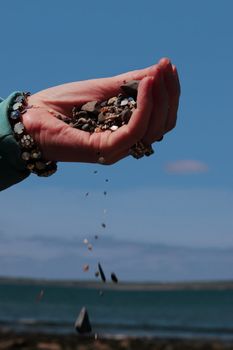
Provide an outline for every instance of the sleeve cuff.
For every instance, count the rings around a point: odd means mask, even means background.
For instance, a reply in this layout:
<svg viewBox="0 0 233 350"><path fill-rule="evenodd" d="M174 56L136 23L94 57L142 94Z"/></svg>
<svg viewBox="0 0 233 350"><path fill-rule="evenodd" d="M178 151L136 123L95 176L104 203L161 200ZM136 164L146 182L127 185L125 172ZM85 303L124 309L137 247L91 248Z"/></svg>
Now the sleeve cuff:
<svg viewBox="0 0 233 350"><path fill-rule="evenodd" d="M30 175L30 171L26 167L20 156L21 153L20 148L14 137L8 118L8 111L11 104L14 99L19 92L14 92L6 99L1 102L0 98L0 190L5 189L21 181Z"/></svg>

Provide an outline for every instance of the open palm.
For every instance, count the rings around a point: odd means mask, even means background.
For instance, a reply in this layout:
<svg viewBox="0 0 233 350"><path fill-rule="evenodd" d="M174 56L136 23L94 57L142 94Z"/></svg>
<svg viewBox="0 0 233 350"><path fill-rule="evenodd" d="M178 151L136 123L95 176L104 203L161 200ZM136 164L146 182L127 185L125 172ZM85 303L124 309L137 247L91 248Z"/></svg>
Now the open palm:
<svg viewBox="0 0 233 350"><path fill-rule="evenodd" d="M23 115L23 122L27 131L35 140L43 152L44 158L57 161L98 162L100 155L105 158L105 164L111 164L129 155L130 148L137 142L141 140L148 145L158 140L175 126L180 93L179 81L176 69L168 59L162 59L159 63L147 68L122 74L114 77L89 80L65 84L44 90L29 97L29 105L36 106ZM134 112L128 124L121 127L115 132L107 131L100 133L90 133L73 128L55 117L59 114L68 117L72 116L72 108L94 100L103 101L118 94L123 83L131 80L140 80L137 101L137 108Z"/></svg>

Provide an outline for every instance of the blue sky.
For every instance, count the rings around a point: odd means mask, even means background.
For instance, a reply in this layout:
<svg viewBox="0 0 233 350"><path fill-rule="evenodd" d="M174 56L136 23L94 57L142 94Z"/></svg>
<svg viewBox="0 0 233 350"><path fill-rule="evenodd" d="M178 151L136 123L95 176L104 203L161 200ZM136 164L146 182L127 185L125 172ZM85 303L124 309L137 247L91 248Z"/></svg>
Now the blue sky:
<svg viewBox="0 0 233 350"><path fill-rule="evenodd" d="M182 90L177 127L174 131L166 135L163 142L155 145L155 156L137 161L129 158L110 167L80 164L60 164L58 173L48 179L40 179L34 176L0 194L0 275L45 277L50 278L92 278L97 261L102 261L106 269L114 269L123 280L154 280L221 279L233 278L233 272L229 268L233 262L233 190L232 141L233 119L232 115L233 47L232 43L233 27L232 19L233 5L232 0L161 1L151 0L107 1L51 0L11 2L1 1L1 84L0 95L4 97L16 90L28 90L34 92L62 83L93 78L109 76L150 65L164 57L169 57L178 68ZM86 236L93 245L93 250L89 252L82 242ZM84 274L81 267L86 263L90 264L90 272ZM107 224L105 230L100 226L103 221ZM93 239L95 234L99 236L98 240Z"/></svg>

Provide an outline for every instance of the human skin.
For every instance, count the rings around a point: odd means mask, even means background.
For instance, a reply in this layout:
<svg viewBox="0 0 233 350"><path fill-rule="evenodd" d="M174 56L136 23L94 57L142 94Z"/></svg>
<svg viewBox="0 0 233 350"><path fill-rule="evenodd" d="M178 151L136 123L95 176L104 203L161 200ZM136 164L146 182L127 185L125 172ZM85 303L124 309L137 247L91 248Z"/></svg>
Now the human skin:
<svg viewBox="0 0 233 350"><path fill-rule="evenodd" d="M131 147L140 140L149 145L160 139L166 133L173 129L176 124L180 92L179 80L176 68L167 58L162 58L159 63L144 69L133 71L112 77L69 83L47 89L31 95L28 99L28 104L32 106L22 117L26 130L34 139L40 148L45 159L57 161L94 163L99 161L100 155L104 160L104 164L112 164L129 155ZM56 114L68 117L72 116L72 108L94 100L103 101L120 93L120 86L129 80L140 80L138 91L137 106L130 119L129 123L112 132L108 130L100 133L91 133L73 128L61 120L57 119Z"/></svg>

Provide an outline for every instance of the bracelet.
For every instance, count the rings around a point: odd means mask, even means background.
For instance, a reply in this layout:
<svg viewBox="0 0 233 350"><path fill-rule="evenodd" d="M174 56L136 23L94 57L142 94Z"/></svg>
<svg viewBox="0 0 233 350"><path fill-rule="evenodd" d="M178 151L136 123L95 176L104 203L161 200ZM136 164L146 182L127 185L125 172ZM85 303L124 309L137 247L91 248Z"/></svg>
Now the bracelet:
<svg viewBox="0 0 233 350"><path fill-rule="evenodd" d="M9 119L13 132L15 138L21 150L21 158L25 163L26 167L30 172L34 173L39 176L43 177L47 177L55 173L57 169L57 163L54 161L49 161L44 159L41 152L35 142L33 138L28 134L27 134L24 126L22 122L22 114L32 107L27 105L27 97L30 96L30 92L25 93L24 92L17 94L15 99L11 103L9 111Z"/></svg>

